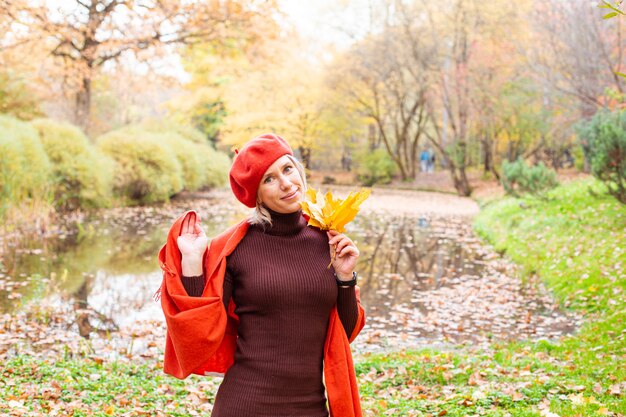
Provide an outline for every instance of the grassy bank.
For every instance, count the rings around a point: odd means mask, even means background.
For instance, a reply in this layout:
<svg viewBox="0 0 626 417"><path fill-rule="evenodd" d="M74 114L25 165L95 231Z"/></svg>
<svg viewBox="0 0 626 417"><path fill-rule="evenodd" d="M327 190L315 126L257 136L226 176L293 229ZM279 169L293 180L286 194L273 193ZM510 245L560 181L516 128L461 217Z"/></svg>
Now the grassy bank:
<svg viewBox="0 0 626 417"><path fill-rule="evenodd" d="M170 416L209 415L211 403L219 381L209 378L191 377L183 382L162 373L162 364L156 363L133 364L126 362L106 362L96 358L60 358L56 360L47 360L21 357L12 359L4 363L2 373L3 383L0 383L0 414L19 416L117 416L125 415L142 416Z"/></svg>
<svg viewBox="0 0 626 417"><path fill-rule="evenodd" d="M488 346L467 346L449 351L424 350L383 355L356 355L356 364L364 412L366 416L570 416L626 416L626 276L626 209L611 198L602 196L602 186L592 180L568 184L555 190L547 201L506 199L488 204L476 219L475 228L480 235L520 266L520 280L537 275L551 289L561 306L575 311L585 319L585 325L574 335L562 339L508 344L494 343ZM19 357L0 361L0 415L175 415L208 415L219 380L193 377L184 381L165 376L158 362L135 363L109 362L90 356L65 356L56 360Z"/></svg>

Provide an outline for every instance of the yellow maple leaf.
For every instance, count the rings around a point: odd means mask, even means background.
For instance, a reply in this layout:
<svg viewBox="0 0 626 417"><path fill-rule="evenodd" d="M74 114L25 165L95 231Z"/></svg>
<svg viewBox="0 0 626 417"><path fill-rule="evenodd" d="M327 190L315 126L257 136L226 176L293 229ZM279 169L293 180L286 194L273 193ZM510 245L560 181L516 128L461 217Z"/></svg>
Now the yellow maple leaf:
<svg viewBox="0 0 626 417"><path fill-rule="evenodd" d="M356 192L352 192L343 200L333 197L332 192L328 191L324 197L320 192L310 187L306 193L306 200L301 203L302 209L305 214L309 216L309 220L308 224L323 230L335 230L341 233L345 233L345 226L355 218L358 213L361 203L369 197L371 190L363 190Z"/></svg>

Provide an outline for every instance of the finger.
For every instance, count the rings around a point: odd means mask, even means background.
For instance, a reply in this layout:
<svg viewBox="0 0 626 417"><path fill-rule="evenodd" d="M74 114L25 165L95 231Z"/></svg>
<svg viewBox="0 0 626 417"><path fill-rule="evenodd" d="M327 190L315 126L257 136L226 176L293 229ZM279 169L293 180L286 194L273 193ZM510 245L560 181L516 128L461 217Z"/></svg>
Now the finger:
<svg viewBox="0 0 626 417"><path fill-rule="evenodd" d="M337 243L337 252L340 253L341 253L343 249L347 246L352 244L352 243L348 238L344 238Z"/></svg>
<svg viewBox="0 0 626 417"><path fill-rule="evenodd" d="M186 215L183 221L181 233L192 233L193 228L192 230L191 223L192 224L192 218L195 224L195 213L191 212Z"/></svg>
<svg viewBox="0 0 626 417"><path fill-rule="evenodd" d="M336 244L343 239L346 238L345 235L341 234L336 234L336 235L332 237L329 241L330 244Z"/></svg>
<svg viewBox="0 0 626 417"><path fill-rule="evenodd" d="M343 257L349 255L356 256L354 257L359 257L360 254L359 249L353 246L346 246L337 256L339 257Z"/></svg>
<svg viewBox="0 0 626 417"><path fill-rule="evenodd" d="M199 222L196 222L194 225L194 229L195 233L202 237L205 236L204 229L203 231L202 227L201 227Z"/></svg>
<svg viewBox="0 0 626 417"><path fill-rule="evenodd" d="M346 245L339 250L338 251L338 256L342 257L347 253L349 252L351 245Z"/></svg>

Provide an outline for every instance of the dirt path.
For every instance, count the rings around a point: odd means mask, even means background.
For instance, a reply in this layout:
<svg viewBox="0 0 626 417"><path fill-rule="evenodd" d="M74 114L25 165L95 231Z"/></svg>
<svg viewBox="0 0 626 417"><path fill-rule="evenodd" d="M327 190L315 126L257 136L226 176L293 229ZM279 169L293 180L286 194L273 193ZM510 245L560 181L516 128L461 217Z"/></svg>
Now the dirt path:
<svg viewBox="0 0 626 417"><path fill-rule="evenodd" d="M382 189L374 188L371 197L363 203L363 210L387 212L397 214L417 215L424 214L450 215L467 216L475 216L479 211L479 206L475 201L467 197L461 197L450 194L420 191Z"/></svg>
<svg viewBox="0 0 626 417"><path fill-rule="evenodd" d="M362 204L363 211L374 211L397 215L413 215L430 214L437 215L474 216L479 212L479 206L474 200L468 197L461 197L451 194L435 192L381 188L373 187L371 196ZM243 213L247 209L238 203L229 189L220 189L199 193L190 193L179 196L177 200L183 200L189 198L216 198L226 202L230 202L236 207L240 207ZM334 185L330 186L313 184L313 187L324 192L330 190L339 197L345 197L349 192L359 190L360 186L344 186Z"/></svg>

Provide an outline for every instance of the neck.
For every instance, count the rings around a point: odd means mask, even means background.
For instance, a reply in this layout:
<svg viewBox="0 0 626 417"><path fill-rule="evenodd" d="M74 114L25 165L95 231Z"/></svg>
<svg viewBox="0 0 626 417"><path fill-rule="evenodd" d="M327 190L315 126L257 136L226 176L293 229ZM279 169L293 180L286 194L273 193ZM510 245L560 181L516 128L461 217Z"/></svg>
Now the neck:
<svg viewBox="0 0 626 417"><path fill-rule="evenodd" d="M267 208L266 209L270 214L272 221L272 225L266 228L265 233L272 235L287 235L296 234L306 226L307 222L302 215L302 211L300 210L290 213L279 213Z"/></svg>

